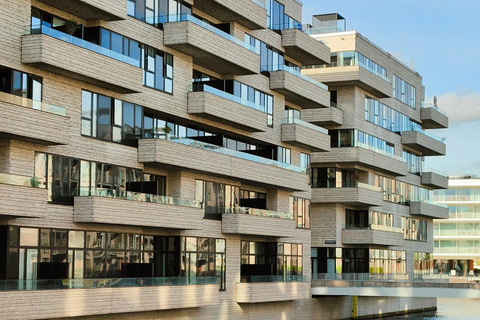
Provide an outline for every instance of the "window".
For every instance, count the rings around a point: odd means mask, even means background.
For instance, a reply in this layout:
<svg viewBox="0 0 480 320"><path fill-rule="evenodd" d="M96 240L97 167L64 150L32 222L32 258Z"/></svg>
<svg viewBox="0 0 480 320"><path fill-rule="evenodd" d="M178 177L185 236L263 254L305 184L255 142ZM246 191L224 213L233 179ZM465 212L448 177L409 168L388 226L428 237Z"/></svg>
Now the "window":
<svg viewBox="0 0 480 320"><path fill-rule="evenodd" d="M346 209L345 212L345 229L360 228L365 229L369 228L369 222L368 211L364 210L352 210Z"/></svg>
<svg viewBox="0 0 480 320"><path fill-rule="evenodd" d="M196 180L196 185L195 200L202 201L205 212L205 218L216 219L221 219L221 214L225 213L232 212L239 206L240 191L239 187L201 180Z"/></svg>
<svg viewBox="0 0 480 320"><path fill-rule="evenodd" d="M289 212L293 215L297 225L297 229L298 228L310 229L310 200L301 198L293 197L289 197Z"/></svg>
<svg viewBox="0 0 480 320"><path fill-rule="evenodd" d="M406 162L408 167L409 172L415 174L421 174L423 171L423 167L424 161L422 156L414 152L409 150L403 149L402 155Z"/></svg>
<svg viewBox="0 0 480 320"><path fill-rule="evenodd" d="M172 18L181 14L191 14L192 10L190 5L180 0L127 0L127 14L137 19L153 25L156 25L163 22L165 18Z"/></svg>
<svg viewBox="0 0 480 320"><path fill-rule="evenodd" d="M277 161L288 164L292 163L291 162L291 150L287 148L281 147L277 147Z"/></svg>
<svg viewBox="0 0 480 320"><path fill-rule="evenodd" d="M402 227L404 230L404 239L409 240L421 241L426 242L427 240L427 221L425 220L412 218L402 217Z"/></svg>
<svg viewBox="0 0 480 320"><path fill-rule="evenodd" d="M416 109L416 88L411 85L402 79L393 74L393 97L415 109Z"/></svg>
<svg viewBox="0 0 480 320"><path fill-rule="evenodd" d="M8 68L0 66L0 92L3 92L15 95L21 97L31 99L35 101L42 101L42 86L43 78L35 75L22 72ZM35 102L34 105L35 108Z"/></svg>
<svg viewBox="0 0 480 320"><path fill-rule="evenodd" d="M413 121L407 116L393 109L366 95L365 98L365 120L380 126L384 128L393 132L397 132L410 131L417 129L422 130L421 125Z"/></svg>
<svg viewBox="0 0 480 320"><path fill-rule="evenodd" d="M356 187L356 175L354 171L347 170L343 169L333 168L312 168L312 188L347 188Z"/></svg>
<svg viewBox="0 0 480 320"><path fill-rule="evenodd" d="M310 169L311 159L311 155L303 153L301 153L300 156L300 167L306 169Z"/></svg>
<svg viewBox="0 0 480 320"><path fill-rule="evenodd" d="M142 67L144 70L144 85L162 91L169 93L173 93L173 57L171 54L161 51L149 46L142 45L142 54L144 58L142 61Z"/></svg>
<svg viewBox="0 0 480 320"><path fill-rule="evenodd" d="M276 30L288 29L297 28L301 28L301 23L297 21L289 16L285 14L285 5L281 4L275 0L266 0L266 3L265 7L267 11L267 26L269 29Z"/></svg>
<svg viewBox="0 0 480 320"><path fill-rule="evenodd" d="M433 191L420 187L406 183L398 181L394 179L384 177L377 175L375 177L375 186L379 187L384 194L384 201L387 201L397 203L406 204L410 202L414 202L429 201L433 199Z"/></svg>

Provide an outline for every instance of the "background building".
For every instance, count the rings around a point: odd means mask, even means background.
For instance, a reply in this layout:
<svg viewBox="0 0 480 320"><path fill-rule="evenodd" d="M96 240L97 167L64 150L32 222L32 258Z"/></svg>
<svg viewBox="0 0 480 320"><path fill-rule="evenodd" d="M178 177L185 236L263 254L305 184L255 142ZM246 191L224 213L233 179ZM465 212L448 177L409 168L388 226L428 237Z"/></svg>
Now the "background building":
<svg viewBox="0 0 480 320"><path fill-rule="evenodd" d="M478 264L478 259L480 255L480 181L476 173L464 173L449 178L449 188L446 190L436 190L434 200L439 203L448 205L449 211L449 220L435 220L434 228L435 248L434 254L435 264L435 272L455 276L477 276L480 272Z"/></svg>

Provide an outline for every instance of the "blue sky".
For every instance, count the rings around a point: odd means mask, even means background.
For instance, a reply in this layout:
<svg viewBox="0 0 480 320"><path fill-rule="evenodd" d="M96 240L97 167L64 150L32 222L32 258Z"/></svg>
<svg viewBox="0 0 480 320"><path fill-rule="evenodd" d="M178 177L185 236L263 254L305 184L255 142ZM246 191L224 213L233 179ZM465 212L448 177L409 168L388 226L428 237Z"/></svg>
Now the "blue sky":
<svg viewBox="0 0 480 320"><path fill-rule="evenodd" d="M461 170L477 169L480 176L480 20L478 16L480 12L480 0L401 0L347 0L339 1L303 0L303 23L311 23L311 15L337 12L347 19L347 30L356 30L382 48L409 65L413 59L415 68L423 77L423 83L426 88L425 102L431 102L434 95L438 97L438 106L447 112L450 118L450 128L446 130L431 130L434 134L447 138L447 157L427 157L426 166L436 168L448 174L453 174Z"/></svg>

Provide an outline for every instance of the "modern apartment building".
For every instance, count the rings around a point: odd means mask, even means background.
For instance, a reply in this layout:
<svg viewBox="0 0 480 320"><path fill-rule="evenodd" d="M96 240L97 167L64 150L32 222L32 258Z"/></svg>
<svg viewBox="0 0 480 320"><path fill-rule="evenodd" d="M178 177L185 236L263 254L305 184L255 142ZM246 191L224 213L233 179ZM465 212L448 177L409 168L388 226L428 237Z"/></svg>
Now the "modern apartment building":
<svg viewBox="0 0 480 320"><path fill-rule="evenodd" d="M434 264L435 272L452 276L470 276L479 274L478 266L475 262L480 256L480 181L476 174L471 174L465 173L457 176L450 177L448 182L449 188L445 190L435 190L434 201L448 205L449 211L449 219L445 220L434 220Z"/></svg>
<svg viewBox="0 0 480 320"><path fill-rule="evenodd" d="M327 128L331 139L331 152L313 154L311 160L312 182L311 214L312 250L312 274L338 274L365 274L369 278L389 278L420 277L425 273L433 272L433 218L448 218L448 209L442 205L433 203L433 189L447 189L447 177L424 167L424 157L445 155L445 141L429 133L426 129L448 128L448 116L435 106L424 103L424 87L420 75L355 31L343 31L344 18L337 14L314 15L312 23L304 30L314 38L331 48L331 63L304 68L304 74L327 85L331 94L331 108L302 110L302 119Z"/></svg>
<svg viewBox="0 0 480 320"><path fill-rule="evenodd" d="M311 275L329 271L333 251L337 272L365 272L366 261L374 260L373 273L413 273L414 252L432 252L432 218L449 215L428 202L432 188L445 187L444 178L433 173L419 172L418 163L423 156L445 154L445 144L426 134L422 128L445 127L448 120L437 108L421 108L424 90L419 76L355 33L324 35L321 42L300 30L301 3L296 0L67 0L22 0L1 2L0 31L0 319L42 319L83 317L119 319L188 318L226 319L311 318L348 318L351 314L351 297L315 297L311 295ZM362 66L346 73L348 67L300 69L309 66L332 66L332 53L347 51L361 53L385 69L383 77ZM400 130L389 130L364 118L366 105L389 111ZM391 310L418 309L435 305L435 300L392 299ZM363 314L378 313L375 299L365 299ZM347 47L338 47L333 39L349 38ZM322 73L333 70L339 80L333 82ZM354 254L356 263L347 260L347 251Z"/></svg>

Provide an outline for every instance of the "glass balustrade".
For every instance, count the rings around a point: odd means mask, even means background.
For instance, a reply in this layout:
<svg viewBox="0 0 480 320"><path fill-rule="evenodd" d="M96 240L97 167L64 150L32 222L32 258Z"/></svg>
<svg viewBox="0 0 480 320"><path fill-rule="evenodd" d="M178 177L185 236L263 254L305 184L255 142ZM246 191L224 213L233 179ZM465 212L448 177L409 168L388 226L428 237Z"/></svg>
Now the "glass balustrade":
<svg viewBox="0 0 480 320"><path fill-rule="evenodd" d="M0 92L0 101L13 104L46 112L62 116L66 116L65 108L49 104L43 102L21 97L8 93Z"/></svg>
<svg viewBox="0 0 480 320"><path fill-rule="evenodd" d="M223 213L228 214L246 214L251 215L268 217L275 218L279 218L284 219L291 220L295 219L292 213L285 213L274 211L262 209L253 208L245 207L225 207L223 211Z"/></svg>
<svg viewBox="0 0 480 320"><path fill-rule="evenodd" d="M25 176L0 173L0 184L4 184L16 186L20 186L38 188L45 189L47 185L35 177L29 177Z"/></svg>
<svg viewBox="0 0 480 320"><path fill-rule="evenodd" d="M326 129L312 124L297 118L291 117L287 117L289 118L283 118L282 120L282 124L297 124L302 126L316 131L324 134L328 135L328 130Z"/></svg>
<svg viewBox="0 0 480 320"><path fill-rule="evenodd" d="M422 103L421 108L424 109L431 108L437 111L446 116L447 116L447 113L444 111L440 109L436 106L432 104L428 103Z"/></svg>
<svg viewBox="0 0 480 320"><path fill-rule="evenodd" d="M263 65L265 66L261 66L261 72L285 71L290 73L298 77L315 85L320 87L325 90L328 90L328 86L307 76L304 75L300 72L291 67L284 65Z"/></svg>
<svg viewBox="0 0 480 320"><path fill-rule="evenodd" d="M283 282L304 282L308 281L306 276L304 275L267 275L253 276L253 275L248 278L250 278L248 282L251 283L264 283Z"/></svg>

